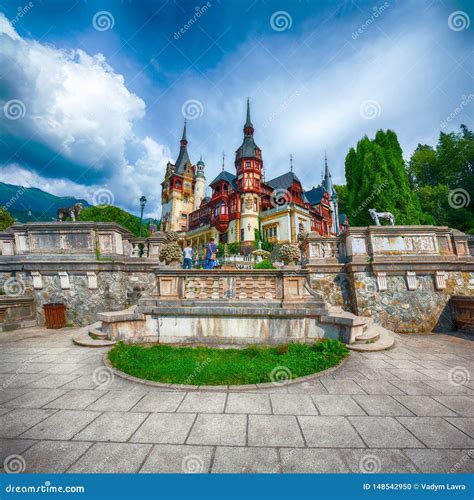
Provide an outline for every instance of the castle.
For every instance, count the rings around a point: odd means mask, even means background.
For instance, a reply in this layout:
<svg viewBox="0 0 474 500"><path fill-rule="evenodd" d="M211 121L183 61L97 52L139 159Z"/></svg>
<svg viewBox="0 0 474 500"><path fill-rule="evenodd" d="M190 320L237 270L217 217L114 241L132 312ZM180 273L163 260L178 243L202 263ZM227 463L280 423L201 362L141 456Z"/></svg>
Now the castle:
<svg viewBox="0 0 474 500"><path fill-rule="evenodd" d="M212 190L212 197L206 197L205 165L201 158L194 166L188 155L185 121L178 158L174 164L168 162L162 188L162 232L175 231L183 233L194 248L202 249L211 238L220 243L240 243L241 249L251 248L257 238L273 243L296 242L300 231L314 231L323 236L338 236L348 227L348 220L345 214L339 214L337 195L325 157L325 174L320 186L305 191L301 182L294 172L291 159L290 171L271 180L265 180L264 175L262 152L254 141L254 127L251 120L249 99L247 101L247 111L243 141L235 155L235 174L223 169L209 185Z"/></svg>

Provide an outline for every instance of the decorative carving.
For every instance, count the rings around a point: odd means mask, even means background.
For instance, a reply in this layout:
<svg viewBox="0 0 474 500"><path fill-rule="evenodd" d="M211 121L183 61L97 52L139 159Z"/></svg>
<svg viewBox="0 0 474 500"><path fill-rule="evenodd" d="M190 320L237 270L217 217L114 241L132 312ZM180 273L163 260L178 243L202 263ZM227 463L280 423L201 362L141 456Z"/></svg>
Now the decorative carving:
<svg viewBox="0 0 474 500"><path fill-rule="evenodd" d="M61 286L62 289L70 289L70 283L69 274L66 272L61 272L57 273L59 274Z"/></svg>
<svg viewBox="0 0 474 500"><path fill-rule="evenodd" d="M436 290L442 290L446 288L446 272L444 271L436 271L435 274L435 286Z"/></svg>
<svg viewBox="0 0 474 500"><path fill-rule="evenodd" d="M377 276L377 279L378 291L386 291L387 289L387 281L386 272L378 272L376 276Z"/></svg>
<svg viewBox="0 0 474 500"><path fill-rule="evenodd" d="M416 290L418 285L416 277L416 272L412 271L407 271L406 275L407 281L407 286L408 290Z"/></svg>

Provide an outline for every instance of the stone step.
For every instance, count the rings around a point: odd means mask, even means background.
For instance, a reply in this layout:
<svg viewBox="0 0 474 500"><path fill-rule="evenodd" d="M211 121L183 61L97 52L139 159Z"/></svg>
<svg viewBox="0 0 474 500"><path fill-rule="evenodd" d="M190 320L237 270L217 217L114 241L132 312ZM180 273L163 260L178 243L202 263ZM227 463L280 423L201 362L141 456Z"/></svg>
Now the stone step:
<svg viewBox="0 0 474 500"><path fill-rule="evenodd" d="M111 340L99 339L95 339L90 336L89 332L90 326L82 329L77 333L73 336L73 342L77 345L88 347L106 347L115 345L116 341Z"/></svg>
<svg viewBox="0 0 474 500"><path fill-rule="evenodd" d="M374 352L379 351L386 350L390 348L394 345L395 338L389 331L382 327L378 325L373 325L370 330L375 329L379 337L375 342L369 343L361 342L357 341L356 343L346 345L351 350L362 352Z"/></svg>
<svg viewBox="0 0 474 500"><path fill-rule="evenodd" d="M364 332L363 334L356 337L356 342L363 343L367 343L375 341L379 339L380 334L379 330L371 325Z"/></svg>

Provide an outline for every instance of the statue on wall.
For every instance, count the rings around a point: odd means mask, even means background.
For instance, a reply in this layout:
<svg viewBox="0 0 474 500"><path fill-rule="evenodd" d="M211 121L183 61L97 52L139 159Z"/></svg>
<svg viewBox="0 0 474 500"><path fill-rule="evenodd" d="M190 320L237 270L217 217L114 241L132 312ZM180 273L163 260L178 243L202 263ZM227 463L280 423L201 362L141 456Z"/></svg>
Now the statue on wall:
<svg viewBox="0 0 474 500"><path fill-rule="evenodd" d="M57 213L57 221L62 223L65 219L69 217L75 222L77 217L83 209L84 207L82 203L78 203L70 207L62 208L58 208Z"/></svg>
<svg viewBox="0 0 474 500"><path fill-rule="evenodd" d="M395 219L393 214L389 212L378 212L374 209L369 209L369 213L372 218L377 226L381 226L380 219L385 219L389 221L389 225L394 226L395 224Z"/></svg>

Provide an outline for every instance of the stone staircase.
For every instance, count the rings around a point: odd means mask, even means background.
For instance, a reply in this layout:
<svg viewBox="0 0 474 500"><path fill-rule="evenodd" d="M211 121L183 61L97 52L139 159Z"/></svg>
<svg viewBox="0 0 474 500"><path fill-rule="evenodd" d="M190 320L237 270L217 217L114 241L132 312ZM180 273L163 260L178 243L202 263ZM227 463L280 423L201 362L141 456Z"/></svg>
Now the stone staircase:
<svg viewBox="0 0 474 500"><path fill-rule="evenodd" d="M138 339L147 340L141 335L146 336L146 315L152 315L156 317L164 316L175 313L178 307L181 315L200 317L209 310L209 304L196 300L184 307L179 302L166 301L166 304L155 298L148 297L139 300L139 305L122 311L103 313L98 314L99 321L80 330L73 338L74 344L90 347L106 347L114 345L117 341L112 338L120 338L118 332L129 329L134 324ZM337 327L346 332L344 340L350 350L362 352L374 352L388 349L393 346L395 339L391 332L379 325L374 323L372 318L357 316L338 307L329 305L323 301L315 300L310 303L295 303L290 305L295 317L314 317L323 326ZM213 311L220 308L219 315L223 317L228 316L239 316L245 307L245 315L270 315L276 317L285 314L285 310L281 309L278 304L268 303L264 305L248 302L240 302L225 308L217 303L212 306Z"/></svg>

